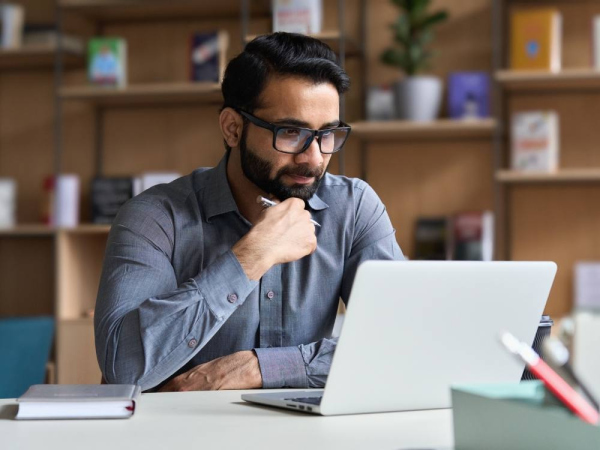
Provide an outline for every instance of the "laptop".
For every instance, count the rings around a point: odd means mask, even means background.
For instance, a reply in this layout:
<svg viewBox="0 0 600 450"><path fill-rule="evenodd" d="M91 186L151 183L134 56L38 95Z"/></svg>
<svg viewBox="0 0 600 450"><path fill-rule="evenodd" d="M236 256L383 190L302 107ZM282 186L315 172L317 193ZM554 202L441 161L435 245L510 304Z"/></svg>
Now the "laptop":
<svg viewBox="0 0 600 450"><path fill-rule="evenodd" d="M556 263L550 262L367 261L357 271L342 329L324 390L266 392L241 395L245 401L321 415L332 415L449 408L451 404L450 386L454 384L520 382L524 366L501 346L498 336L503 331L509 331L525 342L533 342L557 269Z"/></svg>

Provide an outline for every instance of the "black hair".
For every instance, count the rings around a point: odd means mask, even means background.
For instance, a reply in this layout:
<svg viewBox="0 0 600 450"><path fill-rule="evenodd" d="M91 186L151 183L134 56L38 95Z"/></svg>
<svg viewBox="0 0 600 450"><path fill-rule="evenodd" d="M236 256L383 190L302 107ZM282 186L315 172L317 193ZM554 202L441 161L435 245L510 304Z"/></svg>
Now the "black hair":
<svg viewBox="0 0 600 450"><path fill-rule="evenodd" d="M224 100L223 108L229 107L251 113L259 106L259 99L269 79L275 76L295 76L307 79L317 84L322 83L331 83L341 95L348 90L350 83L349 77L337 61L336 55L328 45L317 39L302 34L279 32L271 34L259 36L247 44L243 52L230 61L226 69L222 84L222 92Z"/></svg>

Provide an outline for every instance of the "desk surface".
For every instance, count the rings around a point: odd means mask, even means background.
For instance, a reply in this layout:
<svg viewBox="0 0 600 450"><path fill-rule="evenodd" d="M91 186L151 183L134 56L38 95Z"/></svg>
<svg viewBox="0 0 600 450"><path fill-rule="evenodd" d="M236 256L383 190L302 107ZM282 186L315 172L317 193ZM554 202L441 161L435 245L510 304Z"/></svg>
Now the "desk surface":
<svg viewBox="0 0 600 450"><path fill-rule="evenodd" d="M451 410L441 410L324 417L253 405L243 402L240 397L245 391L203 392L143 394L132 418L123 420L37 421L14 421L17 408L15 400L0 400L0 446L3 450L16 449L87 449L109 450L123 448L192 450L200 448L205 449L303 449L421 449L450 448L453 440Z"/></svg>

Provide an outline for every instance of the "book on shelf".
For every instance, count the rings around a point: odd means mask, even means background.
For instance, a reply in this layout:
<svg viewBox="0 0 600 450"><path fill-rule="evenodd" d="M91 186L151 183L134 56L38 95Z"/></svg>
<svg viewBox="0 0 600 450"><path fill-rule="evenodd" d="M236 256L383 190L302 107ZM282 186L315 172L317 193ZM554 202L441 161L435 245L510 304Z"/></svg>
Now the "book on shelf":
<svg viewBox="0 0 600 450"><path fill-rule="evenodd" d="M10 228L16 226L16 208L17 186L16 180L12 179L13 178L0 177L0 228Z"/></svg>
<svg viewBox="0 0 600 450"><path fill-rule="evenodd" d="M135 411L136 403L140 396L141 388L135 385L59 385L44 384L31 386L22 396L17 399L18 409L16 419L20 420L43 419L109 419L128 418L132 417Z"/></svg>
<svg viewBox="0 0 600 450"><path fill-rule="evenodd" d="M557 71L561 70L562 34L562 16L557 8L529 8L515 11L511 14L510 37L510 68L514 70L536 70Z"/></svg>
<svg viewBox="0 0 600 450"><path fill-rule="evenodd" d="M125 87L127 84L127 48L126 41L121 38L111 37L91 38L88 43L88 78L91 84L95 85L113 87Z"/></svg>
<svg viewBox="0 0 600 450"><path fill-rule="evenodd" d="M600 261L580 261L575 263L574 270L574 305L577 310L591 310L600 311Z"/></svg>
<svg viewBox="0 0 600 450"><path fill-rule="evenodd" d="M229 35L225 30L211 32L193 33L190 38L190 48L189 75L190 81L197 82L220 82L223 76L226 65L226 56L229 43Z"/></svg>
<svg viewBox="0 0 600 450"><path fill-rule="evenodd" d="M77 175L69 174L64 174L57 176L50 176L45 179L43 187L45 200L43 205L42 218L42 222L47 225L59 227L76 227L79 223L80 201L80 180Z"/></svg>
<svg viewBox="0 0 600 450"><path fill-rule="evenodd" d="M288 32L306 34L315 34L320 33L322 28L323 10L322 0L272 0L273 26L273 32L281 31Z"/></svg>
<svg viewBox="0 0 600 450"><path fill-rule="evenodd" d="M553 111L532 111L530 112L521 112L513 114L511 122L511 166L513 170L529 172L553 172L558 169L559 161L559 121L558 114Z"/></svg>
<svg viewBox="0 0 600 450"><path fill-rule="evenodd" d="M448 110L450 118L455 119L474 119L490 117L490 76L484 72L457 72L449 74L448 83Z"/></svg>
<svg viewBox="0 0 600 450"><path fill-rule="evenodd" d="M159 184L164 184L169 183L182 176L178 173L170 172L148 172L133 178L133 197L148 189Z"/></svg>
<svg viewBox="0 0 600 450"><path fill-rule="evenodd" d="M481 261L493 261L494 235L494 214L490 211L474 211L472 212L464 212L453 215L451 219L451 259L456 260Z"/></svg>
<svg viewBox="0 0 600 450"><path fill-rule="evenodd" d="M52 48L58 48L60 43L61 49L70 53L83 54L85 50L85 44L83 39L73 35L61 33L54 26L26 26L24 31L23 40L23 46L36 46Z"/></svg>
<svg viewBox="0 0 600 450"><path fill-rule="evenodd" d="M414 258L417 260L446 260L450 258L449 235L449 222L447 217L422 217L417 219L415 230L415 254Z"/></svg>
<svg viewBox="0 0 600 450"><path fill-rule="evenodd" d="M92 224L111 224L116 216L121 206L133 197L133 177L96 177L92 181L91 192Z"/></svg>
<svg viewBox="0 0 600 450"><path fill-rule="evenodd" d="M600 15L595 15L592 19L592 65L595 70L600 70Z"/></svg>
<svg viewBox="0 0 600 450"><path fill-rule="evenodd" d="M21 47L22 43L25 18L25 11L23 6L17 4L1 3L0 6L0 25L1 29L0 34L0 47L4 49L15 49Z"/></svg>

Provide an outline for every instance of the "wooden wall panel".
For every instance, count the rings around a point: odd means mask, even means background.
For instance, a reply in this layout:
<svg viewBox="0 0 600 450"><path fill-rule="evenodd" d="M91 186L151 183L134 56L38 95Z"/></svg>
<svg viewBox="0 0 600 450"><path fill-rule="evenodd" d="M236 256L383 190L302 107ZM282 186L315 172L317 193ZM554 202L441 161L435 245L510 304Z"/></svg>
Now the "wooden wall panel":
<svg viewBox="0 0 600 450"><path fill-rule="evenodd" d="M386 206L392 222L397 231L397 239L404 253L410 257L414 257L414 232L415 220L420 216L435 216L452 214L457 212L492 209L492 166L490 144L485 139L460 142L438 141L416 141L399 144L370 145L368 158L369 176L368 180Z"/></svg>
<svg viewBox="0 0 600 450"><path fill-rule="evenodd" d="M72 321L60 321L57 326L57 372L59 384L99 384L101 379L101 373L98 364L95 352L94 333L93 322L90 320L74 320Z"/></svg>
<svg viewBox="0 0 600 450"><path fill-rule="evenodd" d="M54 315L54 245L52 237L23 238L19 237L0 237L0 317L39 315Z"/></svg>
<svg viewBox="0 0 600 450"><path fill-rule="evenodd" d="M573 280L573 263L582 260L600 260L600 187L593 184L573 185L519 186L510 189L509 195L510 207L510 228L512 259L519 260L552 260L558 263L558 274L545 312L555 317L560 317L569 313L572 306Z"/></svg>
<svg viewBox="0 0 600 450"><path fill-rule="evenodd" d="M44 177L53 174L53 132L54 120L53 97L53 71L12 71L0 73L0 177L4 176L14 178L17 183L17 222L39 222L42 208L42 190Z"/></svg>

